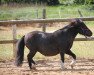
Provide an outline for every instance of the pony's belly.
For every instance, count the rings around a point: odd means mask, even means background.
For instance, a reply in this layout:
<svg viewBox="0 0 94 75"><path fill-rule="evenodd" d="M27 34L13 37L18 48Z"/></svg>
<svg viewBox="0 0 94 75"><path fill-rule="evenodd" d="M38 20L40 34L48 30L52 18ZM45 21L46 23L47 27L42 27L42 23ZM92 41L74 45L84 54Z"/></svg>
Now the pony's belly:
<svg viewBox="0 0 94 75"><path fill-rule="evenodd" d="M60 53L60 51L58 50L42 50L44 51L40 50L42 51L38 51L45 56L54 56Z"/></svg>

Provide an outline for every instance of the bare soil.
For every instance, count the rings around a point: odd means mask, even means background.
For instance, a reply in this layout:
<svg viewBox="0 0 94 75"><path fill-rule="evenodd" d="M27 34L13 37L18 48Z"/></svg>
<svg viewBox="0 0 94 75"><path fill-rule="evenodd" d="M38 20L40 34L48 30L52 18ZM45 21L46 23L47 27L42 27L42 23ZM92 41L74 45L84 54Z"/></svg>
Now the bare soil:
<svg viewBox="0 0 94 75"><path fill-rule="evenodd" d="M35 62L37 63L36 68L38 70L30 70L26 61L25 60L22 66L23 67L17 67L12 63L14 62L0 62L0 75L94 75L94 60L83 60L85 61L81 60L77 60L77 62L74 68L75 69L71 69L70 65L68 64L72 61L65 61L65 66L67 69L66 70L62 70L60 67L60 61L58 61L52 60L54 61L50 60L52 61L48 60L39 60Z"/></svg>

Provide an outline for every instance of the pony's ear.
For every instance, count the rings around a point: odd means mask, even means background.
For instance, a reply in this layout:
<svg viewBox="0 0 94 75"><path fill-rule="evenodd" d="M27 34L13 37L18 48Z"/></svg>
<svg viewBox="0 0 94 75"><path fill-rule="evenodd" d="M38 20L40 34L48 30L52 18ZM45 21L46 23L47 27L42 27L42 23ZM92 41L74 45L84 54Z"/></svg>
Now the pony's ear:
<svg viewBox="0 0 94 75"><path fill-rule="evenodd" d="M76 19L76 20L78 23L83 22L81 19Z"/></svg>
<svg viewBox="0 0 94 75"><path fill-rule="evenodd" d="M77 24L77 20L73 19L75 20L72 20L70 24L72 25L76 25Z"/></svg>

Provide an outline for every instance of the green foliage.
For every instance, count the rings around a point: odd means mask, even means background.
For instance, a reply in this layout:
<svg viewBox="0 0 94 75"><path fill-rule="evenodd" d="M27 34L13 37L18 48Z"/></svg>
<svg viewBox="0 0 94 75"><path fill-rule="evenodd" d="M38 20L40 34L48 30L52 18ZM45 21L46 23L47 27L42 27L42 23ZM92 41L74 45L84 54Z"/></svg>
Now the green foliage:
<svg viewBox="0 0 94 75"><path fill-rule="evenodd" d="M60 3L68 5L73 4L94 4L94 0L59 0L60 2Z"/></svg>
<svg viewBox="0 0 94 75"><path fill-rule="evenodd" d="M11 3L28 3L31 4L29 3L35 4L37 3L42 4L40 3L44 4L45 3L49 5L55 5L59 4L59 0L0 0L0 4L3 3L8 3L6 4Z"/></svg>
<svg viewBox="0 0 94 75"><path fill-rule="evenodd" d="M44 4L44 3L48 5L57 5L61 3L62 4L68 5L73 4L94 4L94 0L0 0L0 4L5 3L9 4L12 3L26 3L30 4L30 3L34 4L38 3L39 4Z"/></svg>
<svg viewBox="0 0 94 75"><path fill-rule="evenodd" d="M74 1L76 0L60 0L60 3L67 5L74 4Z"/></svg>
<svg viewBox="0 0 94 75"><path fill-rule="evenodd" d="M94 0L75 0L74 3L79 4L90 4L94 3Z"/></svg>

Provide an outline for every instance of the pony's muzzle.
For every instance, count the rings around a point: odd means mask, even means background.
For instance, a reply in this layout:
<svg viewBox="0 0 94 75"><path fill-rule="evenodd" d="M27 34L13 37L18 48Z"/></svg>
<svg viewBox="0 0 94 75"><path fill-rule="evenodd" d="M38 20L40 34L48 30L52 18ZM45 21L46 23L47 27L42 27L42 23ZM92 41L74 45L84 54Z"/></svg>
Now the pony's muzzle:
<svg viewBox="0 0 94 75"><path fill-rule="evenodd" d="M84 36L88 37L92 36L93 33L90 31L86 31L85 33L87 34Z"/></svg>

